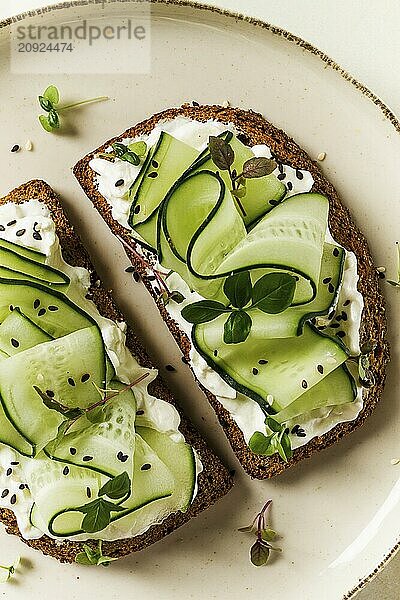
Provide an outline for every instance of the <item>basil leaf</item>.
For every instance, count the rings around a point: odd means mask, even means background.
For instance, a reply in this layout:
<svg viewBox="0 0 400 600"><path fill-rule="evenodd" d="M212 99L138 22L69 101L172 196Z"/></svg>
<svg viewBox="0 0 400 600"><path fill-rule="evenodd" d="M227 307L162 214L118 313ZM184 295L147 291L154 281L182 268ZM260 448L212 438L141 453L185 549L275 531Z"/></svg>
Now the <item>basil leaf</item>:
<svg viewBox="0 0 400 600"><path fill-rule="evenodd" d="M258 539L253 545L250 550L250 559L253 565L257 566L261 566L266 564L268 560L270 551L268 547L260 541Z"/></svg>
<svg viewBox="0 0 400 600"><path fill-rule="evenodd" d="M46 88L46 89L43 94L43 97L49 101L53 106L58 104L60 100L60 96L59 91L56 86L52 85L51 85Z"/></svg>
<svg viewBox="0 0 400 600"><path fill-rule="evenodd" d="M272 418L273 417L268 416L265 420L265 423L270 430L276 433L280 433L282 430L282 425Z"/></svg>
<svg viewBox="0 0 400 600"><path fill-rule="evenodd" d="M58 114L53 108L49 111L48 118L48 122L50 126L54 129L58 129L60 127L60 123Z"/></svg>
<svg viewBox="0 0 400 600"><path fill-rule="evenodd" d="M105 495L112 499L119 499L129 494L131 489L131 484L130 479L127 472L124 472L110 480L99 489L98 495L101 496Z"/></svg>
<svg viewBox="0 0 400 600"><path fill-rule="evenodd" d="M252 324L251 318L245 311L234 311L229 316L224 325L224 332L223 341L227 344L234 344L244 342L247 338L250 332Z"/></svg>
<svg viewBox="0 0 400 600"><path fill-rule="evenodd" d="M260 278L254 285L252 293L252 308L258 308L266 313L275 314L282 312L291 305L294 295L296 286L296 282L295 278L287 273L281 272L277 272L267 274Z"/></svg>
<svg viewBox="0 0 400 600"><path fill-rule="evenodd" d="M251 451L257 454L264 455L271 455L271 443L273 435L266 436L262 432L256 431L251 437L249 441L249 447Z"/></svg>
<svg viewBox="0 0 400 600"><path fill-rule="evenodd" d="M243 168L242 177L248 179L253 178L257 178L269 175L274 171L277 165L273 160L263 157L255 157L248 160L244 163Z"/></svg>
<svg viewBox="0 0 400 600"><path fill-rule="evenodd" d="M51 101L45 97L43 96L39 96L39 101L41 108L47 112L49 112L53 109L53 105Z"/></svg>
<svg viewBox="0 0 400 600"><path fill-rule="evenodd" d="M184 319L189 322L195 324L199 324L211 321L226 312L231 312L222 303L211 300L202 300L185 306L182 310L181 313Z"/></svg>
<svg viewBox="0 0 400 600"><path fill-rule="evenodd" d="M95 501L78 509L80 512L84 512L85 516L82 523L82 529L87 533L93 533L101 531L109 525L111 520L111 510L107 503L101 499L96 499Z"/></svg>
<svg viewBox="0 0 400 600"><path fill-rule="evenodd" d="M209 136L209 149L211 156L211 158L215 165L222 170L228 170L234 162L234 152L228 142L223 139L219 137L213 136Z"/></svg>
<svg viewBox="0 0 400 600"><path fill-rule="evenodd" d="M225 280L223 288L225 294L230 301L231 305L237 308L243 308L251 300L252 288L251 280L249 271L243 271L230 276Z"/></svg>

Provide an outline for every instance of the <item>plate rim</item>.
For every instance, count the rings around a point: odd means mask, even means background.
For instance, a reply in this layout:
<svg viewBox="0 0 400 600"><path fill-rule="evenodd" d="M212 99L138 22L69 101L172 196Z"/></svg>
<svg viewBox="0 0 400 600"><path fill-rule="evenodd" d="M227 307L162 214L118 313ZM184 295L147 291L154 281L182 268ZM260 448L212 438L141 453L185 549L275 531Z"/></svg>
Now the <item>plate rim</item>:
<svg viewBox="0 0 400 600"><path fill-rule="evenodd" d="M400 134L400 121L386 103L382 100L364 84L357 79L324 52L311 43L283 28L272 24L260 18L243 14L239 12L193 0L70 0L21 12L1 20L0 21L0 30L10 26L27 18L54 12L58 10L65 10L81 6L123 4L144 4L185 7L205 12L209 12L238 21L247 23L276 35L314 55L335 71L344 79L352 85L368 99L375 104L385 117L393 126L396 132ZM351 600L383 570L400 549L400 533L398 541L377 566L356 585L343 595L341 600Z"/></svg>

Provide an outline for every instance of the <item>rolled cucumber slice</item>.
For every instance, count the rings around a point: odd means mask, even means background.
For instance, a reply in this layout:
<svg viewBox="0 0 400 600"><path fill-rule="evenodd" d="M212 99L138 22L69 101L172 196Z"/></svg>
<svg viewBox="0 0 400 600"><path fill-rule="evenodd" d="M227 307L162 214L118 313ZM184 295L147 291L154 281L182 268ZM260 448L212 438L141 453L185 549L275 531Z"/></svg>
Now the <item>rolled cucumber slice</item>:
<svg viewBox="0 0 400 600"><path fill-rule="evenodd" d="M106 370L103 343L98 327L88 327L74 332L64 337L40 344L16 355L0 363L0 390L6 415L18 431L39 451L56 436L58 428L64 419L60 413L47 408L33 386L38 387L64 405L85 408L95 403L99 397L93 383L102 388Z"/></svg>
<svg viewBox="0 0 400 600"><path fill-rule="evenodd" d="M0 442L5 445L17 450L21 454L28 457L32 457L34 454L34 448L30 442L19 432L15 428L6 415L1 398L0 399Z"/></svg>
<svg viewBox="0 0 400 600"><path fill-rule="evenodd" d="M280 423L285 423L290 420L316 409L333 406L337 406L349 403L354 401L357 394L357 390L355 381L344 363L328 375L317 384L307 391L281 411L274 415L274 419Z"/></svg>
<svg viewBox="0 0 400 600"><path fill-rule="evenodd" d="M347 354L341 345L318 332L306 323L302 336L285 339L254 339L251 332L246 341L238 344L223 344L223 328L217 326L205 329L202 325L193 326L192 339L195 347L211 367L220 374L223 379L236 390L252 398L267 410L271 405L274 412L279 412L319 382L347 359Z"/></svg>
<svg viewBox="0 0 400 600"><path fill-rule="evenodd" d="M5 319L0 326L0 350L11 356L33 347L44 342L52 340L51 336L46 333L21 313L18 309L14 309Z"/></svg>
<svg viewBox="0 0 400 600"><path fill-rule="evenodd" d="M68 287L70 280L66 274L54 268L20 254L16 251L0 246L0 266L30 277L35 279L42 283L51 286L64 287Z"/></svg>
<svg viewBox="0 0 400 600"><path fill-rule="evenodd" d="M45 263L46 259L46 254L40 252L24 245L22 245L0 238L0 248L12 251L18 254L22 257L29 259L38 263Z"/></svg>
<svg viewBox="0 0 400 600"><path fill-rule="evenodd" d="M136 403L132 393L129 399L122 394L111 399L101 408L95 409L97 413L81 417L74 427L74 431L56 439L46 446L45 453L52 459L94 470L109 477L114 477L125 471L132 474L135 446L135 431ZM110 388L117 387L115 382L110 382ZM88 418L95 419L93 424Z"/></svg>

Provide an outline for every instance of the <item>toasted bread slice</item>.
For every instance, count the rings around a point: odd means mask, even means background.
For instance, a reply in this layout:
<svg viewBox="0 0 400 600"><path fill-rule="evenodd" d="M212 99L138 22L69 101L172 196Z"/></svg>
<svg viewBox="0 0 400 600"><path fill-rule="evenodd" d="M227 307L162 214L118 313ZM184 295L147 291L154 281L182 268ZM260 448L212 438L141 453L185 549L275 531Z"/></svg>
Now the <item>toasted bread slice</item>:
<svg viewBox="0 0 400 600"><path fill-rule="evenodd" d="M188 420L181 413L180 408L176 407L181 417L180 429L186 440L198 453L204 468L203 472L198 477L198 492L189 509L184 513L180 512L172 514L160 524L154 525L143 534L132 538L103 543L103 554L113 557L121 557L140 550L158 541L209 507L231 489L233 483L232 476L210 449ZM102 287L94 284L98 278L85 249L63 211L60 201L55 192L43 181L35 180L22 185L0 200L0 204L11 202L20 204L29 199L36 199L42 202L50 209L63 252L64 259L73 266L85 267L90 272L92 285L89 291L90 297L95 303L101 315L116 321L123 321L122 316L109 293ZM82 543L68 541L61 543L45 536L35 540L25 540L19 530L13 512L7 509L0 509L0 520L6 527L8 533L18 535L28 545L63 562L74 562L76 555L82 551ZM146 352L130 327L127 328L126 345L142 366L151 368L152 364ZM175 405L173 398L162 379L159 377L149 385L149 391L155 396Z"/></svg>
<svg viewBox="0 0 400 600"><path fill-rule="evenodd" d="M228 412L208 390L203 390L214 409L236 455L247 473L253 477L262 479L272 477L319 451L330 446L362 425L379 402L384 385L386 365L390 357L386 335L385 302L379 287L378 276L365 238L353 221L349 210L341 202L335 189L323 175L318 166L297 143L284 132L271 124L261 115L251 111L214 105L195 106L185 105L179 108L172 108L159 113L142 122L90 153L75 165L74 174L87 195L113 232L131 244L132 240L128 230L113 219L110 205L97 189L95 173L88 164L99 152L104 152L113 142L150 133L157 123L180 116L203 122L212 119L235 125L241 134L241 139L246 145L267 144L278 161L298 169L309 170L314 180L312 191L321 193L329 199L329 225L331 233L337 242L357 256L359 277L358 288L365 300L360 331L360 342L373 341L376 345L370 360L371 369L375 377L375 384L369 389L364 391L364 407L355 420L338 424L324 435L317 437L295 450L291 459L285 463L277 454L267 457L253 453L246 444L242 432ZM144 283L157 304L162 317L167 324L178 345L188 359L191 344L189 339L167 312L160 299L154 293L152 286L144 278ZM145 274L143 265L134 254L128 252L129 257L139 273Z"/></svg>

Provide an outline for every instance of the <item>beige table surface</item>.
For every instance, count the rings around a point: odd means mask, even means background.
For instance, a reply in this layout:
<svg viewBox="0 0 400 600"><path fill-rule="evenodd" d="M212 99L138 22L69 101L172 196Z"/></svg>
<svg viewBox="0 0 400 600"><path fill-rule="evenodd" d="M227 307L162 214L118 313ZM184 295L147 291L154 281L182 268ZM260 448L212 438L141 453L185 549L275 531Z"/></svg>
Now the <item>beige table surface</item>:
<svg viewBox="0 0 400 600"><path fill-rule="evenodd" d="M398 64L400 53L400 2L396 0L321 0L230 0L203 0L203 2L259 18L288 30L313 44L326 53L379 96L396 114L400 117L400 70ZM360 600L398 600L400 596L400 555L398 555L373 582L372 582L356 597ZM59 0L0 0L0 19L32 8L59 3Z"/></svg>

